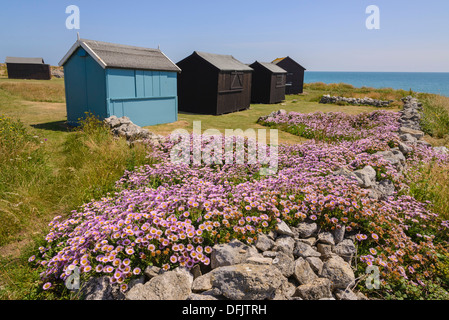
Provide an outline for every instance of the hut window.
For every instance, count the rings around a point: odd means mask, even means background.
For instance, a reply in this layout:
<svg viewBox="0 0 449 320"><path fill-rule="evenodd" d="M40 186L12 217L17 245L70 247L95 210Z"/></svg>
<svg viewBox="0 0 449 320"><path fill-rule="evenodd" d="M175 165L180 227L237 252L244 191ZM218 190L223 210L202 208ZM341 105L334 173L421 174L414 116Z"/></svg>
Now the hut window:
<svg viewBox="0 0 449 320"><path fill-rule="evenodd" d="M281 74L276 76L276 87L280 87L285 86L285 75Z"/></svg>
<svg viewBox="0 0 449 320"><path fill-rule="evenodd" d="M231 75L231 85L230 89L232 90L243 89L243 73L241 72L232 72Z"/></svg>

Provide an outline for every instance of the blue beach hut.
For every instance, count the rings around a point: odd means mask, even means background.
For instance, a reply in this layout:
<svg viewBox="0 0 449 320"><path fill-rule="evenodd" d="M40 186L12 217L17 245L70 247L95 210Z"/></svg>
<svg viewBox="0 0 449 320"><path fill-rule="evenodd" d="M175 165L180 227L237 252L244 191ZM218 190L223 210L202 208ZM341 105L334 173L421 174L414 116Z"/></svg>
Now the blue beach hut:
<svg viewBox="0 0 449 320"><path fill-rule="evenodd" d="M64 67L64 74L67 114L67 120L69 124L76 125L78 119L84 117L86 112L90 112L102 119L114 115L118 117L125 116L129 117L131 121L140 126L147 126L177 121L178 102L177 95L177 75L181 70L162 52L158 49L151 49L84 39L78 39L60 62L59 65Z"/></svg>

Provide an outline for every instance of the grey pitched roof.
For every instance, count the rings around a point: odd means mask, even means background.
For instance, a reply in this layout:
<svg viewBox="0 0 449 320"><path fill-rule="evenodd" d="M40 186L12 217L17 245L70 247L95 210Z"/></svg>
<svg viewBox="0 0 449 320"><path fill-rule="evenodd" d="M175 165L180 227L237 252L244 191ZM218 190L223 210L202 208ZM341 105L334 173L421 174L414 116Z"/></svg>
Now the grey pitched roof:
<svg viewBox="0 0 449 320"><path fill-rule="evenodd" d="M85 39L79 39L72 48L61 61L59 64L63 65L78 47L83 47L102 67L107 68L111 67L114 68L137 69L145 70L166 71L170 71L179 72L180 70L163 52L158 49L155 49L124 45Z"/></svg>
<svg viewBox="0 0 449 320"><path fill-rule="evenodd" d="M13 57L6 57L5 62L6 63L28 64L44 64L44 62L43 58L31 58Z"/></svg>
<svg viewBox="0 0 449 320"><path fill-rule="evenodd" d="M236 59L231 55L215 54L195 51L195 53L213 65L220 70L225 71L254 71L249 66L241 62Z"/></svg>
<svg viewBox="0 0 449 320"><path fill-rule="evenodd" d="M267 62L261 62L257 61L254 63L258 63L264 67L268 70L274 73L286 73L288 72L275 64Z"/></svg>

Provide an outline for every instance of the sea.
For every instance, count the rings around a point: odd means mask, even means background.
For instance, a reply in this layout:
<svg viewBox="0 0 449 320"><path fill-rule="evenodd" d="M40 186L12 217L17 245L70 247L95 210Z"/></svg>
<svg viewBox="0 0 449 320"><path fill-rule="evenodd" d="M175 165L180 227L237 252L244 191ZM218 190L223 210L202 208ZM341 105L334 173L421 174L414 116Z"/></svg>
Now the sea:
<svg viewBox="0 0 449 320"><path fill-rule="evenodd" d="M449 96L449 73L429 72L335 72L313 71L305 71L304 82L307 83L322 82L327 84L332 83L345 83L350 84L356 87L391 88L396 89L411 90L415 92L420 92L431 93Z"/></svg>

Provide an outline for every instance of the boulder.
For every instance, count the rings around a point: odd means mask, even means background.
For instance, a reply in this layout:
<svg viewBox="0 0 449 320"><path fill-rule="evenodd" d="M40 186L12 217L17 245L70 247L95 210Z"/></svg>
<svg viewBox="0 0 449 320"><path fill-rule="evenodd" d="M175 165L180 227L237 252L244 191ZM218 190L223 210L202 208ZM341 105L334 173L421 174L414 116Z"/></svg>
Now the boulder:
<svg viewBox="0 0 449 320"><path fill-rule="evenodd" d="M285 235L293 237L294 235L293 231L290 228L284 221L282 221L278 223L276 227L276 232L280 235Z"/></svg>
<svg viewBox="0 0 449 320"><path fill-rule="evenodd" d="M191 289L191 279L185 272L168 271L154 277L149 281L144 284L138 284L128 291L125 296L127 300L186 300L192 292Z"/></svg>
<svg viewBox="0 0 449 320"><path fill-rule="evenodd" d="M334 236L329 232L320 232L318 235L318 242L321 243L333 245L335 244Z"/></svg>
<svg viewBox="0 0 449 320"><path fill-rule="evenodd" d="M301 285L297 287L294 295L300 297L305 300L317 300L325 298L332 298L331 285L331 280L324 278L317 278L312 281L306 284Z"/></svg>
<svg viewBox="0 0 449 320"><path fill-rule="evenodd" d="M301 284L306 284L311 282L317 278L319 277L314 273L314 272L307 261L301 257L299 257L295 262L294 269L294 273L293 275L297 281Z"/></svg>
<svg viewBox="0 0 449 320"><path fill-rule="evenodd" d="M323 268L320 276L327 278L331 280L333 289L345 289L349 286L355 284L355 278L354 273L350 265L340 257L335 255L330 258L324 262Z"/></svg>
<svg viewBox="0 0 449 320"><path fill-rule="evenodd" d="M106 276L101 277L93 277L88 280L80 289L81 296L86 300L124 300L125 296L117 283L111 284L110 282L110 278Z"/></svg>
<svg viewBox="0 0 449 320"><path fill-rule="evenodd" d="M413 129L406 127L400 127L399 132L399 134L409 134L415 138L419 140L419 139L423 138L425 134L424 133L423 131Z"/></svg>
<svg viewBox="0 0 449 320"><path fill-rule="evenodd" d="M360 186L364 188L368 188L374 185L376 177L376 171L370 166L366 166L362 169L356 170L353 172L361 181L361 182Z"/></svg>
<svg viewBox="0 0 449 320"><path fill-rule="evenodd" d="M196 278L193 282L192 285L192 291L197 293L207 291L212 289L211 277L212 273L210 272Z"/></svg>
<svg viewBox="0 0 449 320"><path fill-rule="evenodd" d="M311 223L301 222L303 223L299 223L294 229L294 230L298 235L299 238L308 238L315 234L318 229L318 227L316 223Z"/></svg>
<svg viewBox="0 0 449 320"><path fill-rule="evenodd" d="M346 262L350 262L355 255L356 253L356 248L352 240L348 239L344 239L344 240L336 245L332 248L332 251L339 256Z"/></svg>
<svg viewBox="0 0 449 320"><path fill-rule="evenodd" d="M274 245L272 249L274 251L281 251L289 255L293 255L295 245L295 241L292 237L283 235L277 238Z"/></svg>
<svg viewBox="0 0 449 320"><path fill-rule="evenodd" d="M278 252L275 257L272 261L272 265L279 269L283 276L287 278L293 275L295 266L295 262L293 258L294 257L283 252Z"/></svg>
<svg viewBox="0 0 449 320"><path fill-rule="evenodd" d="M262 233L259 233L257 239L255 243L255 247L261 251L267 251L271 249L274 245L274 241L271 239L266 235Z"/></svg>
<svg viewBox="0 0 449 320"><path fill-rule="evenodd" d="M304 258L309 257L320 257L321 255L320 253L307 243L300 241L296 241L293 253L295 257L300 257Z"/></svg>
<svg viewBox="0 0 449 320"><path fill-rule="evenodd" d="M258 255L257 249L255 249L245 244L238 240L234 240L228 243L216 245L213 248L211 255L211 264L212 270L219 267L232 265L239 264L245 262L247 258Z"/></svg>
<svg viewBox="0 0 449 320"><path fill-rule="evenodd" d="M312 269L316 274L320 274L322 270L323 266L323 260L317 257L308 257L304 259L309 263L309 264Z"/></svg>
<svg viewBox="0 0 449 320"><path fill-rule="evenodd" d="M211 279L213 287L218 288L226 298L234 300L261 300L274 298L276 291L287 281L278 269L271 266L264 265L244 264L237 264L239 265L224 266L213 270Z"/></svg>

